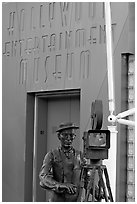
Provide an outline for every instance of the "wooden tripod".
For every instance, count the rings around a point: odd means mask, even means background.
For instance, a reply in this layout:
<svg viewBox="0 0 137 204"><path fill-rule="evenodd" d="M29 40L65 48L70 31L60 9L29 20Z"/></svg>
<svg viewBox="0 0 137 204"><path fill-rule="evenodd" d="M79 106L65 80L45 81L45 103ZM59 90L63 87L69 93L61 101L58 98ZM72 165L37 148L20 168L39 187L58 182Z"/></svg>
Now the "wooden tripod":
<svg viewBox="0 0 137 204"><path fill-rule="evenodd" d="M96 164L94 165L87 165L82 167L81 174L81 194L80 196L82 196L82 191L84 187L85 191L85 192L83 200L85 202L89 202L89 196L92 195L91 203L96 201L101 202L102 199L105 199L106 202L113 202L113 198L111 189L109 179L108 172L106 166L101 164ZM85 181L85 179L87 176L87 172L91 172L90 177L89 175L88 181L86 185L84 185ZM99 179L98 184L98 188L95 183L95 178L96 174L97 174Z"/></svg>

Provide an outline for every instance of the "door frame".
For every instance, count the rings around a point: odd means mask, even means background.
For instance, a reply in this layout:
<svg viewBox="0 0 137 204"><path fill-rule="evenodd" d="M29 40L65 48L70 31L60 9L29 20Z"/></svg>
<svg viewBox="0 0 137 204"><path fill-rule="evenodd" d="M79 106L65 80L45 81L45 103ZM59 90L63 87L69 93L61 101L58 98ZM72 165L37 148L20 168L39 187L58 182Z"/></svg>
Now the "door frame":
<svg viewBox="0 0 137 204"><path fill-rule="evenodd" d="M38 129L37 125L38 119L39 103L44 99L62 97L77 96L81 97L81 90L79 89L67 89L65 90L59 90L39 92L27 93L26 116L26 133L25 152L25 172L24 191L24 200L25 202L29 202L36 201L37 199L36 180L36 176L35 176L37 171L36 169L37 165L36 160L37 162L37 133Z"/></svg>

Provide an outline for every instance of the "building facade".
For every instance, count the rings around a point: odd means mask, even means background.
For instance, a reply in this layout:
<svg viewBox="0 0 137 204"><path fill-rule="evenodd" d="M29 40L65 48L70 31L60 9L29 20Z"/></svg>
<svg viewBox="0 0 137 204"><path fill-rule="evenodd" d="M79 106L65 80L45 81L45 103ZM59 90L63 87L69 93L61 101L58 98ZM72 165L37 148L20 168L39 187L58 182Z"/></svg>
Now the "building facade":
<svg viewBox="0 0 137 204"><path fill-rule="evenodd" d="M3 201L11 202L16 201L46 201L47 197L44 191L40 188L38 175L43 158L46 152L58 145L58 141L56 135L56 128L62 122L72 121L79 125L80 129L74 145L81 150L83 146L82 136L84 131L90 129L91 106L92 102L99 98L103 103L103 129L107 129L108 123L107 118L109 114L108 105L108 96L107 73L106 50L105 17L104 2L45 2L40 3L26 2L13 2L10 3L3 3L2 22L2 73L3 83L2 104L3 116L2 159ZM135 50L135 4L132 2L111 2L112 22L113 54L114 65L116 112L117 114L128 109L130 107L134 107L134 72ZM115 201L135 201L135 182L134 178L135 172L134 160L135 156L134 147L134 129L132 128L117 124L118 135L116 142L116 169L115 190ZM108 160L110 167L114 160ZM114 169L109 169L111 175Z"/></svg>

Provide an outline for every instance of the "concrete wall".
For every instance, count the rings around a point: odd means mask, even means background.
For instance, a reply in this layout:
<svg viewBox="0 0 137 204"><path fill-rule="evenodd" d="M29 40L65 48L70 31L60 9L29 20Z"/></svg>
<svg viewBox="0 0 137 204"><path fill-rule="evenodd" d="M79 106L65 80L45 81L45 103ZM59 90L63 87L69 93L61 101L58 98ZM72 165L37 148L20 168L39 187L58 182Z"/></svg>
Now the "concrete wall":
<svg viewBox="0 0 137 204"><path fill-rule="evenodd" d="M2 73L3 81L3 138L2 142L3 152L3 201L24 201L25 158L26 144L26 109L27 93L57 90L77 89L81 89L80 114L80 137L86 129L90 128L89 120L92 100L99 99L103 100L104 114L104 119L103 128L107 127L108 106L107 85L106 50L105 37L105 30L104 7L104 3L85 3L81 2L65 3L54 2L46 3L24 3L3 3L3 7L2 18L3 22L2 27L2 47L3 59L2 63L3 69ZM118 114L121 110L121 53L134 53L134 18L131 7L132 3L111 3L112 13L112 21L114 52L115 83L116 91L116 111ZM122 134L119 127L118 126L119 134Z"/></svg>

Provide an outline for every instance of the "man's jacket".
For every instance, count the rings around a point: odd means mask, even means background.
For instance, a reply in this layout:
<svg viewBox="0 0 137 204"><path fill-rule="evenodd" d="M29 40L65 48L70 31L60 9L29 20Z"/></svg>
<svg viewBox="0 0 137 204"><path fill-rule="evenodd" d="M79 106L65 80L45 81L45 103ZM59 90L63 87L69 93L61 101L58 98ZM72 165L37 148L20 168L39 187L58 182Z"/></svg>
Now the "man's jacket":
<svg viewBox="0 0 137 204"><path fill-rule="evenodd" d="M51 202L76 202L78 197L79 191L80 170L80 165L83 159L81 152L73 149L73 153L71 154L69 159L62 150L61 148L58 148L47 153L43 161L43 164L41 168L39 176L40 178L40 184L42 188L47 189L52 191L52 195L50 199ZM58 188L61 183L71 183L76 185L77 187L77 193L73 195L71 195L67 193L61 193Z"/></svg>

